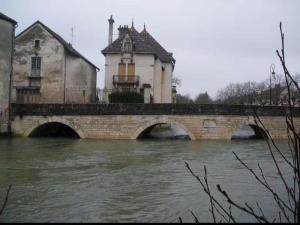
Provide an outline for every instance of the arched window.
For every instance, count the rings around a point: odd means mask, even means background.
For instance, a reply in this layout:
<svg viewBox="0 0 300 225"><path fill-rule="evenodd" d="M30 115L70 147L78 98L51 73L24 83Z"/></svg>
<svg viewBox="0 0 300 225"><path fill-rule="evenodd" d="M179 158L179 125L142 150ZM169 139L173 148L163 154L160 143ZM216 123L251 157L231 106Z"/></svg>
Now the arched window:
<svg viewBox="0 0 300 225"><path fill-rule="evenodd" d="M123 45L123 52L128 53L132 52L133 48L132 50L132 43L130 38L128 37L127 36L124 40Z"/></svg>

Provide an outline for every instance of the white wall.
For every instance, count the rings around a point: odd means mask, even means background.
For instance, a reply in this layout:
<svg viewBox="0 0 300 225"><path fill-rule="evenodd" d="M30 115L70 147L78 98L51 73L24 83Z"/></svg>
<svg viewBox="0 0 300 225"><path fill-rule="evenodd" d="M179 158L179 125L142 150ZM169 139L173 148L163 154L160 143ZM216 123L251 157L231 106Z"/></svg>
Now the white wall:
<svg viewBox="0 0 300 225"><path fill-rule="evenodd" d="M172 64L162 64L157 58L156 61L153 54L133 54L133 63L135 63L135 74L140 77L139 88L142 88L143 84L150 84L152 88L151 89L151 93L154 98L154 103L172 103L171 92ZM121 61L121 54L107 54L105 61L105 90L113 90L113 75L118 75L118 66ZM165 68L164 76L162 76L162 66L166 67ZM106 95L106 101L108 100ZM129 63L130 59L127 60ZM126 64L126 59L124 61Z"/></svg>
<svg viewBox="0 0 300 225"><path fill-rule="evenodd" d="M172 69L173 71L172 64L170 63L164 63L163 65L165 69L165 70L162 77L162 103L172 103L172 78L173 74Z"/></svg>

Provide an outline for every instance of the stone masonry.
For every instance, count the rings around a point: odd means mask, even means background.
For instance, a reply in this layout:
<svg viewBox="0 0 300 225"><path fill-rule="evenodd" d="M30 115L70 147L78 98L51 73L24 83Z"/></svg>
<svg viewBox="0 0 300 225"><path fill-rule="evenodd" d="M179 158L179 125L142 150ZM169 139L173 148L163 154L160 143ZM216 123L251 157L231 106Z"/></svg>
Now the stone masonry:
<svg viewBox="0 0 300 225"><path fill-rule="evenodd" d="M14 46L14 41L15 27L17 22L1 13L0 14L0 133L5 133L9 132L9 111L10 87L12 72L13 71L12 64L12 58Z"/></svg>
<svg viewBox="0 0 300 225"><path fill-rule="evenodd" d="M41 106L34 106L40 110L39 115L33 107L31 113L25 111L21 112L20 105L14 105L14 118L12 122L12 130L15 135L22 136L29 136L33 130L42 125L47 123L56 122L61 123L66 125L73 129L82 138L107 139L136 139L146 129L157 124L173 124L178 127L184 129L188 134L192 140L207 139L230 139L235 131L244 125L251 125L256 126L253 115L233 115L236 113L229 113L231 108L221 111L225 115L214 113L216 115L209 115L209 108L214 108L217 106L203 106L199 105L198 108L203 107L207 109L207 113L193 113L177 114L167 113L159 115L154 115L150 113L146 113L146 115L138 115L132 111L131 115L105 115L105 113L94 115L86 115L90 113L81 113L81 115L66 115L67 113L60 113L65 115L54 115L49 110L41 110ZM283 139L287 138L286 129L285 116L273 115L269 112L270 115L261 115L260 118L264 125L269 131L273 138L278 139ZM300 128L299 108L295 113L295 127ZM168 108L172 108L173 104L157 105L152 107ZM128 109L139 106L131 104L123 106ZM121 105L111 105L110 107L121 108ZM105 108L107 105L100 106L94 105L94 108L99 107ZM127 110L127 114L129 114L130 110ZM274 111L280 111L279 108Z"/></svg>

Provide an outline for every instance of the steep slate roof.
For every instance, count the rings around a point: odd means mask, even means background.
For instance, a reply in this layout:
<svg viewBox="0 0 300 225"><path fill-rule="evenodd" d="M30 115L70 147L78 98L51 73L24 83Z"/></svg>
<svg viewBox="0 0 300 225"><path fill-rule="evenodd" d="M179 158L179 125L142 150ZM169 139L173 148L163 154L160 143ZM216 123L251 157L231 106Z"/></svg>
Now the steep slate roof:
<svg viewBox="0 0 300 225"><path fill-rule="evenodd" d="M135 28L128 28L127 32L132 40L134 44L134 50L132 50L136 53L149 53L153 54L159 58L162 62L165 62L175 64L175 60L172 55L172 54L168 52L149 34L145 29L140 33L137 32ZM121 53L122 43L124 36L121 36L104 49L102 50L102 54L105 55L110 53L112 54L116 54Z"/></svg>
<svg viewBox="0 0 300 225"><path fill-rule="evenodd" d="M99 70L101 70L100 69L88 60L83 56L75 49L74 49L70 43L66 42L63 38L48 27L41 22L40 21L36 21L36 22L27 28L15 37L16 39L26 32L32 28L36 25L38 24L42 26L45 29L55 38L64 46L65 50L66 50L71 54L81 58L91 65L95 68Z"/></svg>
<svg viewBox="0 0 300 225"><path fill-rule="evenodd" d="M0 19L2 19L12 23L15 25L17 24L17 22L9 17L0 12Z"/></svg>
<svg viewBox="0 0 300 225"><path fill-rule="evenodd" d="M175 63L175 59L173 58L172 53L167 52L148 32L144 29L140 34L145 41L150 45L154 53L158 55L158 56L162 62L167 62L171 61L171 62Z"/></svg>

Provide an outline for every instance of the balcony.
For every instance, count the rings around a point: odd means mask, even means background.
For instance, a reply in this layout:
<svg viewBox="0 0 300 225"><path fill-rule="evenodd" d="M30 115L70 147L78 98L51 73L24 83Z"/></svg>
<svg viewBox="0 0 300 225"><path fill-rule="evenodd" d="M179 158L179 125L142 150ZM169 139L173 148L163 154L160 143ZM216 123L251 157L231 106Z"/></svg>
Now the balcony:
<svg viewBox="0 0 300 225"><path fill-rule="evenodd" d="M32 69L31 72L31 76L30 74L29 78L37 79L41 79L41 70L39 69Z"/></svg>
<svg viewBox="0 0 300 225"><path fill-rule="evenodd" d="M113 78L113 85L138 85L139 83L139 76L135 75L136 76L126 76L114 75Z"/></svg>

